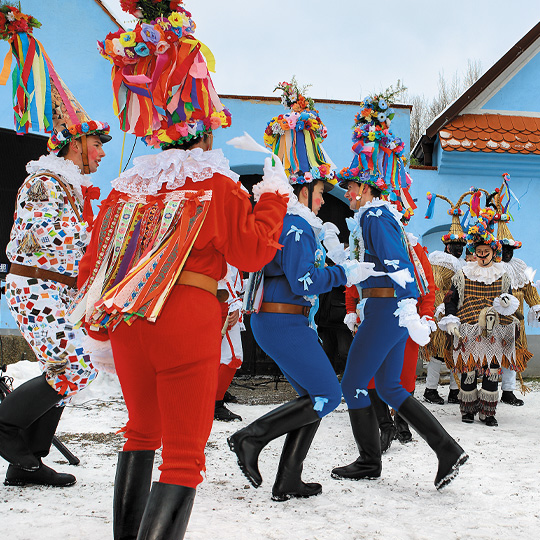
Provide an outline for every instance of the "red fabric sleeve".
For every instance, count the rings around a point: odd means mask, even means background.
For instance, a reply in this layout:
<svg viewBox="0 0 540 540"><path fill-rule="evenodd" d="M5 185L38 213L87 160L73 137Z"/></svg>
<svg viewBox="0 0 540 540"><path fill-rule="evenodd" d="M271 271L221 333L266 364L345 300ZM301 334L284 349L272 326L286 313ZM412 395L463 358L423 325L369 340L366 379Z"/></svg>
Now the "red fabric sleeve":
<svg viewBox="0 0 540 540"><path fill-rule="evenodd" d="M420 317L425 316L434 317L435 305L434 307L435 299L435 294L437 289L435 285L433 272L427 256L427 251L424 247L417 243L414 249L420 261L428 282L428 293L418 299L418 310Z"/></svg>
<svg viewBox="0 0 540 540"><path fill-rule="evenodd" d="M356 309L359 299L359 294L358 290L356 286L349 287L345 287L345 301L347 315L349 313L356 313Z"/></svg>

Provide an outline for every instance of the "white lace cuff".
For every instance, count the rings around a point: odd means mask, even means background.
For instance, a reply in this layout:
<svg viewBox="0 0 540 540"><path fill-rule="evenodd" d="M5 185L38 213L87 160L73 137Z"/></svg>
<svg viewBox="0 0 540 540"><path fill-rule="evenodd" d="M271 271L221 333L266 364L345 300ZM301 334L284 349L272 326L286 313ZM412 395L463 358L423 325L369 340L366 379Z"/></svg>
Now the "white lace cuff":
<svg viewBox="0 0 540 540"><path fill-rule="evenodd" d="M446 316L439 320L438 323L438 327L443 331L447 332L448 330L448 325L451 324L460 324L460 320L457 316L453 315L446 315Z"/></svg>
<svg viewBox="0 0 540 540"><path fill-rule="evenodd" d="M503 315L511 315L517 310L519 306L519 302L517 298L509 293L503 293L499 296L493 300L493 306L497 312Z"/></svg>
<svg viewBox="0 0 540 540"><path fill-rule="evenodd" d="M421 320L422 324L429 326L430 332L432 332L436 331L437 327L436 323L435 322L432 317L425 315L421 317Z"/></svg>
<svg viewBox="0 0 540 540"><path fill-rule="evenodd" d="M399 317L399 326L406 327L408 321L419 320L419 317L417 309L417 300L413 298L406 298L398 302L398 309L394 313L395 317Z"/></svg>

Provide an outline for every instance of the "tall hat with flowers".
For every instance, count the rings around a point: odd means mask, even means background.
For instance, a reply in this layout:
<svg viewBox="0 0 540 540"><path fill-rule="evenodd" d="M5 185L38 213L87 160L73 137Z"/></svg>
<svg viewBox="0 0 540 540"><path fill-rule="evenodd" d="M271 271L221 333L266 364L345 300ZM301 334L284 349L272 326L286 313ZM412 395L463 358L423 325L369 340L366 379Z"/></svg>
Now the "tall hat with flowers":
<svg viewBox="0 0 540 540"><path fill-rule="evenodd" d="M282 90L281 103L291 111L272 118L268 123L264 135L265 145L276 155L280 158L283 164L291 185L301 185L312 186L317 181L324 181L325 191L330 191L336 184L331 162L322 147L322 141L327 137L327 130L321 119L312 99L303 95L306 88L300 88L294 76L290 82L280 82L274 90Z"/></svg>
<svg viewBox="0 0 540 540"><path fill-rule="evenodd" d="M446 211L451 217L451 224L448 232L440 238L444 244L461 244L465 245L467 242L467 236L464 232L462 223L468 222L469 212L472 212L473 216L477 216L479 209L479 198L482 192L487 195L487 191L471 187L467 192L463 193L455 204L448 198L442 195L429 192L425 195L429 202L425 217L427 219L432 219L434 212L436 199L438 198L448 203L451 207ZM471 194L471 201L469 202L464 199ZM462 209L463 205L467 208L466 213Z"/></svg>
<svg viewBox="0 0 540 540"><path fill-rule="evenodd" d="M123 131L140 136L147 145L164 149L187 142L217 128L231 126L231 115L221 102L214 87L209 72L214 70L215 61L211 52L205 45L192 36L196 26L190 13L183 8L181 0L121 0L122 8L136 17L138 21L133 31L119 31L107 35L106 40L97 43L101 54L112 62L113 107Z"/></svg>
<svg viewBox="0 0 540 540"><path fill-rule="evenodd" d="M340 187L346 188L349 181L370 185L381 192L382 197L396 204L399 211L405 214L405 219L409 219L414 212L416 206L409 193L409 188L412 180L407 171L402 157L405 144L400 138L395 136L389 128L396 112L389 106L389 102L394 96L393 92L386 95L367 96L360 104L363 109L356 115L352 138L353 142L352 149L354 154L351 164L340 171L337 175Z"/></svg>
<svg viewBox="0 0 540 540"><path fill-rule="evenodd" d="M494 220L497 225L497 239L504 245L510 246L511 248L518 249L522 247L522 242L514 240L507 223L513 218L508 211L509 204L512 198L519 202L511 190L509 185L510 179L510 175L506 173L502 175L503 181L500 188L496 188L494 192L489 195L487 204L495 210Z"/></svg>
<svg viewBox="0 0 540 540"><path fill-rule="evenodd" d="M92 120L78 102L57 73L41 42L33 36L33 29L41 26L40 22L30 15L22 13L19 8L8 4L0 5L0 37L9 42L10 48L5 59L3 71L0 75L0 84L6 84L13 57L17 62L12 74L13 88L13 105L15 126L17 133L27 133L31 131L43 131L51 134L47 145L50 152L56 153L73 139L80 138L82 143L84 172L89 173L86 146L86 136L98 134L104 143L110 140L109 127L106 123Z"/></svg>
<svg viewBox="0 0 540 540"><path fill-rule="evenodd" d="M500 262L502 254L502 243L496 238L494 233L495 217L496 212L491 208L483 208L478 211L478 216L473 219L468 229L466 238L467 244L467 249L470 253L474 253L475 248L479 245L486 245L492 248L494 252L494 262Z"/></svg>

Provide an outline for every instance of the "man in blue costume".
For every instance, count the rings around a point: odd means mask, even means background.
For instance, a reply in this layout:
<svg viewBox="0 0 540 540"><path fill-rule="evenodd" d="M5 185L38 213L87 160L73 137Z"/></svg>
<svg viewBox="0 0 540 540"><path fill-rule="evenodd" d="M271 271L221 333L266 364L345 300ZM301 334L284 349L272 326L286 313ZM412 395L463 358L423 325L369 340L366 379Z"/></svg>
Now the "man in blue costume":
<svg viewBox="0 0 540 540"><path fill-rule="evenodd" d="M424 286L420 268L417 264L401 224L401 214L387 201L381 199L381 195L402 194L405 206L407 197L403 195L407 183L396 176L387 182L385 172L399 170L408 181L399 155L400 141L392 136L387 125L378 125L384 136L377 140L364 135L376 131L363 121L353 136L356 155L350 167L342 170L338 175L340 186L346 188L351 209L356 210L350 239L351 259L374 263L375 270L387 273L405 271L416 279L407 283L403 281L397 287L388 276L369 277L362 284L361 295L365 298L364 319L353 340L342 380L342 390L348 406L352 429L360 454L359 458L349 465L332 469L333 478L359 479L380 477L382 469L380 440L377 418L367 391L370 380L374 377L377 391L381 399L397 411L426 441L437 454L439 466L435 481L436 488L440 489L451 481L468 456L427 409L407 392L400 383L406 341L408 336L421 345L429 343L430 326L421 320L416 307L420 287ZM383 99L371 98L369 109L376 111ZM384 123L384 114L379 116L379 124Z"/></svg>
<svg viewBox="0 0 540 540"><path fill-rule="evenodd" d="M280 502L293 497L309 497L320 493L323 489L319 483L304 483L301 479L303 463L322 418L336 408L341 402L341 391L338 379L328 358L318 340L313 321L318 301L318 295L335 287L359 282L369 274L373 265L347 260L343 248L337 239L335 225L323 223L316 215L324 203L323 192L333 188L333 171L325 160L318 141L325 137L325 128L313 108L309 107L300 113L294 112L272 119L268 126L279 124L278 131L271 131L275 136L264 140L284 162L294 193L290 198L279 242L283 247L264 269L264 294L259 312L251 316L251 327L255 338L263 350L274 360L300 397L277 408L231 436L228 440L231 449L236 453L240 467L255 488L263 482L256 462L261 451L272 439L287 434L272 492L272 498ZM325 267L325 251L321 243L323 239L330 247L335 266ZM292 105L302 102L302 97L298 91Z"/></svg>

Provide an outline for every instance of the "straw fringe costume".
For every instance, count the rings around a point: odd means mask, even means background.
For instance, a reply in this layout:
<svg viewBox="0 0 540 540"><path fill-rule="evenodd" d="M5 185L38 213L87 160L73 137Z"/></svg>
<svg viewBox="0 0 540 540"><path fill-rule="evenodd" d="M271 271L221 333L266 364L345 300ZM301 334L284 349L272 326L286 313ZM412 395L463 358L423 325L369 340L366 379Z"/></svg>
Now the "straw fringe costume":
<svg viewBox="0 0 540 540"><path fill-rule="evenodd" d="M86 222L82 221L83 205L82 187L89 188L93 185L72 162L52 155L48 155L28 164L27 169L31 174L24 182L18 194L15 215L15 221L7 248L7 254L10 262L25 266L39 268L76 278L79 264L89 239ZM73 328L66 318L66 311L75 293L73 288L59 282L8 274L6 292L7 303L23 335L32 348L49 383L63 398L63 404L94 380L97 373L83 344L84 334L82 330Z"/></svg>
<svg viewBox="0 0 540 540"><path fill-rule="evenodd" d="M481 326L479 320L480 312L486 308L492 308L503 293L511 293L511 283L501 264L495 263L489 268L481 268L475 261L465 265L463 269L454 276L451 288L445 299L445 316L439 322L439 327L446 329L449 322L458 322L462 339L452 336L449 343L452 348L452 358L448 365L450 369L462 374L462 384L459 397L462 414L479 412L485 416L494 416L498 399L498 379L501 366L514 370L519 369L519 361L515 347L515 336L518 329L516 319L510 316L519 304L514 297L512 310L507 314L500 313L498 317L499 321L487 335ZM482 387L480 391L476 390L477 373L482 374Z"/></svg>

